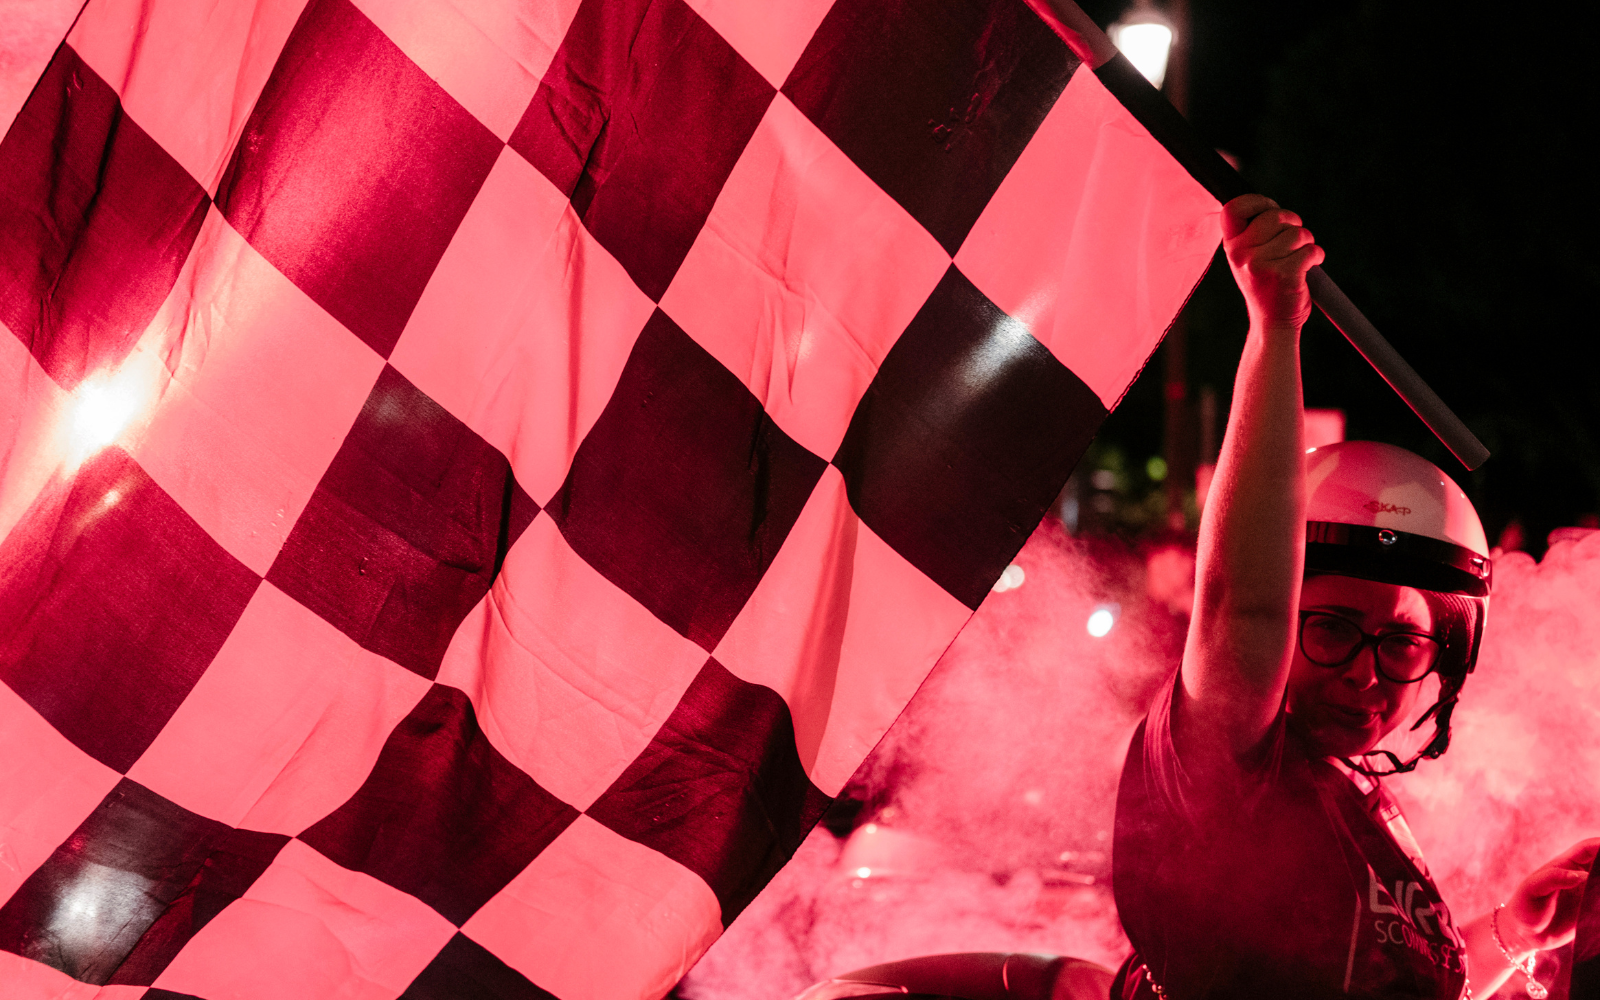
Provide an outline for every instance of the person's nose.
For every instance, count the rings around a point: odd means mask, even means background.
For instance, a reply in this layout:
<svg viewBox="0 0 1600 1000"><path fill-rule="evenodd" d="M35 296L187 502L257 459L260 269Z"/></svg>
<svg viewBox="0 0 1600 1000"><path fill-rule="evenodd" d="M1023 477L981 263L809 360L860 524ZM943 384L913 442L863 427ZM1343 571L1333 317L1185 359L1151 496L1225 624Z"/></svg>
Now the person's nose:
<svg viewBox="0 0 1600 1000"><path fill-rule="evenodd" d="M1369 644L1364 646L1347 666L1344 678L1358 690L1367 690L1378 684L1376 644Z"/></svg>

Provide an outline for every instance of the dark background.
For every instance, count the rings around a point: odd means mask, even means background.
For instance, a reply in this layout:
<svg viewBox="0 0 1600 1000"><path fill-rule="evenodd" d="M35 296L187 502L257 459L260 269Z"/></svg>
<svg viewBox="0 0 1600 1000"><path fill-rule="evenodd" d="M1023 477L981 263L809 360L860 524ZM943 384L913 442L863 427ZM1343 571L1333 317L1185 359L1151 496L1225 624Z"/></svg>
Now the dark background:
<svg viewBox="0 0 1600 1000"><path fill-rule="evenodd" d="M1348 437L1387 441L1414 449L1456 477L1477 506L1492 545L1514 520L1535 556L1553 527L1590 523L1600 506L1600 354L1591 307L1600 283L1594 240L1598 213L1595 170L1581 148L1597 128L1597 67L1587 8L1576 3L1500 6L1434 2L1192 0L1188 118L1209 143L1234 154L1254 187L1301 214L1327 252L1326 269L1493 452L1487 465L1468 474L1318 312L1303 340L1306 404L1345 410ZM1223 419L1246 324L1243 306L1220 255L1188 307L1190 400L1204 384L1216 387ZM1135 506L1159 492L1143 471L1145 459L1162 451L1162 365L1159 353L1102 430L1088 463L1121 467L1120 504ZM1084 0L1082 7L1105 26L1128 6L1117 0Z"/></svg>

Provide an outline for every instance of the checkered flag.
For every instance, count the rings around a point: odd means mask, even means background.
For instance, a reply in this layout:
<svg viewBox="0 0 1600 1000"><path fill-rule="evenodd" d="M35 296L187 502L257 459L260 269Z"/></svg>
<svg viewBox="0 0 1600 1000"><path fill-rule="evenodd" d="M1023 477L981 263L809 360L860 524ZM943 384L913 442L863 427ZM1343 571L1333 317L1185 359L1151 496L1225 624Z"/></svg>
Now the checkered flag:
<svg viewBox="0 0 1600 1000"><path fill-rule="evenodd" d="M1212 257L1217 203L1022 0L480 0L89 0L0 149L0 545L0 978L5 998L579 1000L662 996L785 862L1018 551Z"/></svg>

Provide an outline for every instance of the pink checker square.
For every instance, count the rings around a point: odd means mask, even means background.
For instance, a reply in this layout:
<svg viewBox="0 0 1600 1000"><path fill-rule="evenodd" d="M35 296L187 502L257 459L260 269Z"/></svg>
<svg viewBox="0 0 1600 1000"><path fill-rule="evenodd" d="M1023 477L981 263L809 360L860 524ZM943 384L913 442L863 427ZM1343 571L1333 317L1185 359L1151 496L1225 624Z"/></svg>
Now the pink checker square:
<svg viewBox="0 0 1600 1000"><path fill-rule="evenodd" d="M423 903L364 874L344 869L298 841L290 841L247 892L205 925L156 980L155 988L202 997L236 1000L394 1000L454 934L456 928Z"/></svg>
<svg viewBox="0 0 1600 1000"><path fill-rule="evenodd" d="M130 449L147 472L227 551L257 573L264 576L354 421L383 366L383 361L266 261L212 207L182 275L145 337L162 349L172 374L141 438Z"/></svg>
<svg viewBox="0 0 1600 1000"><path fill-rule="evenodd" d="M0 79L0 136L6 132L54 53L59 42L71 27L82 6L74 0L46 0L46 2L30 2L9 12L7 69Z"/></svg>
<svg viewBox="0 0 1600 1000"><path fill-rule="evenodd" d="M688 4L777 89L781 87L834 0L808 0L779 4L760 4L739 0L685 0Z"/></svg>
<svg viewBox="0 0 1600 1000"><path fill-rule="evenodd" d="M718 900L699 876L658 852L618 835L587 816L581 816L507 886L464 925L462 931L542 988L566 1000L614 1000L621 997L657 997L666 993L722 932Z"/></svg>
<svg viewBox="0 0 1600 1000"><path fill-rule="evenodd" d="M208 191L213 190L236 140L306 0L258 0L249 4L215 3L210 0L165 0L157 5L142 0L94 0L85 7L66 40L93 69L117 91L127 112Z"/></svg>
<svg viewBox="0 0 1600 1000"><path fill-rule="evenodd" d="M612 256L583 227L568 202L538 170L509 149L501 154L435 271L390 359L392 366L509 458L519 483L541 506L559 489L577 448L609 399L635 339L655 307Z"/></svg>
<svg viewBox="0 0 1600 1000"><path fill-rule="evenodd" d="M1220 236L1217 202L1143 128L1091 72L1077 72L985 209L955 257L959 269L1002 310L1020 321L1111 408L1153 350L1211 260Z"/></svg>
<svg viewBox="0 0 1600 1000"><path fill-rule="evenodd" d="M444 658L437 681L465 691L491 744L544 788L580 810L591 804L645 748L707 659L704 650L666 625L573 553L548 516L540 513L511 550L492 591L464 620Z"/></svg>
<svg viewBox="0 0 1600 1000"><path fill-rule="evenodd" d="M814 784L826 795L836 795L889 726L968 619L972 611L884 543L849 507L842 475L830 465L772 565L713 655L741 679L771 687L786 699L793 719L800 758Z"/></svg>
<svg viewBox="0 0 1600 1000"><path fill-rule="evenodd" d="M294 835L339 806L363 783L391 730L430 689L425 679L363 649L269 583L263 582L216 658L155 741L128 773L131 778L187 809L234 826Z"/></svg>
<svg viewBox="0 0 1600 1000"><path fill-rule="evenodd" d="M0 538L5 537L49 483L63 474L72 445L73 420L66 419L72 398L43 370L22 341L10 335L4 324L0 322L0 453L8 456L0 472Z"/></svg>
<svg viewBox="0 0 1600 1000"><path fill-rule="evenodd" d="M551 61L578 6L578 0L531 4L507 0L482 0L464 5L442 0L355 0L355 4L414 62L502 140L509 139Z"/></svg>
<svg viewBox="0 0 1600 1000"><path fill-rule="evenodd" d="M948 268L950 260L934 238L780 94L773 100L661 304L664 311L751 390L782 429L815 454L831 457L842 439L855 406L886 354Z"/></svg>
<svg viewBox="0 0 1600 1000"><path fill-rule="evenodd" d="M98 806L122 776L77 748L7 686L0 683L0 759L6 763L0 769L0 902L10 898L17 889ZM0 981L11 982L0 972Z"/></svg>
<svg viewBox="0 0 1600 1000"><path fill-rule="evenodd" d="M817 751L828 722L854 585L855 551L862 525L849 505L842 473L830 464L813 491L784 544L751 597L712 655L740 679L767 686L781 695L789 706L800 761L808 773L814 768Z"/></svg>
<svg viewBox="0 0 1600 1000"><path fill-rule="evenodd" d="M102 987L75 980L54 968L10 952L0 951L0 983L4 983L6 1000L134 1000L146 992L146 987Z"/></svg>
<svg viewBox="0 0 1600 1000"><path fill-rule="evenodd" d="M810 776L819 789L831 796L838 792L889 727L971 615L971 610L899 555L864 523L857 537L850 608L845 624L833 705Z"/></svg>

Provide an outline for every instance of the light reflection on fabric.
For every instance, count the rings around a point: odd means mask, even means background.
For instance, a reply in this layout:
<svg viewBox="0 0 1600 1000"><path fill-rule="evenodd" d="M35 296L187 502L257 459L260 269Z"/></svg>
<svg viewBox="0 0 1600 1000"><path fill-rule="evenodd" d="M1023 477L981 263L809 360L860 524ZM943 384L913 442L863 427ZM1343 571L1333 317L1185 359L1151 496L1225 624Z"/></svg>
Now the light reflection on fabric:
<svg viewBox="0 0 1600 1000"><path fill-rule="evenodd" d="M94 973L90 966L98 966L109 951L115 951L113 965L121 959L131 941L123 941L130 924L146 925L149 919L151 881L133 872L81 859L75 876L58 890L57 904L48 919L38 944L40 948L75 966L83 965L70 974L77 976Z"/></svg>

